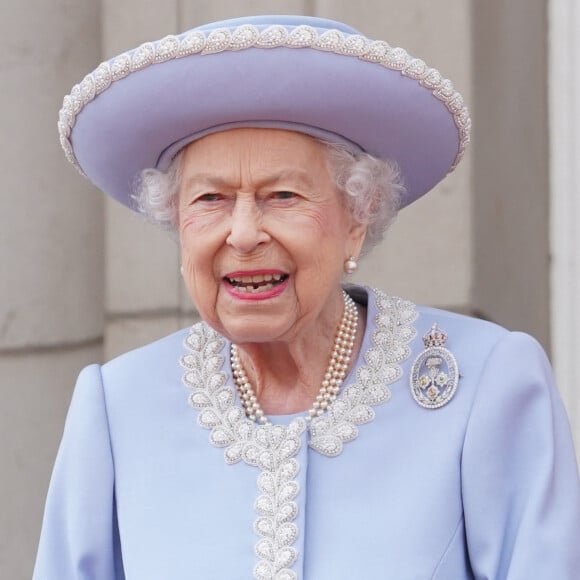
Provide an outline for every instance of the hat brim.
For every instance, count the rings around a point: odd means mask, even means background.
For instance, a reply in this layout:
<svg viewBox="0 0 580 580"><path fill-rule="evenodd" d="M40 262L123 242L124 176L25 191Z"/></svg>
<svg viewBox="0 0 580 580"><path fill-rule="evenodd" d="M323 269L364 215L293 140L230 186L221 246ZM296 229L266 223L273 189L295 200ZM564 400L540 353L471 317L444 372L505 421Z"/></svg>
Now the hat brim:
<svg viewBox="0 0 580 580"><path fill-rule="evenodd" d="M200 30L150 43L104 64L80 83L65 100L59 123L62 144L72 162L99 188L130 208L134 179L147 167L166 168L180 147L203 135L236 126L281 127L338 142L397 163L407 190L401 203L404 207L431 189L456 166L469 140L470 119L461 97L437 71L389 45L335 29L308 26L256 25L246 23Z"/></svg>

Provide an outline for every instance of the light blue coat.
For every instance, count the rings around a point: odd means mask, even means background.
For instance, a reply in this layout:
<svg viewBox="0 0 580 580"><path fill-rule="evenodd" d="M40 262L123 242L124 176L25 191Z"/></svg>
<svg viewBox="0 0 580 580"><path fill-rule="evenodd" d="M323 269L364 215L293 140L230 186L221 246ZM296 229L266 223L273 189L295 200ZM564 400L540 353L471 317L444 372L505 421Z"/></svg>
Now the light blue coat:
<svg viewBox="0 0 580 580"><path fill-rule="evenodd" d="M527 335L509 332L493 324L412 304L369 290L367 328L359 357L331 411L307 429L301 415L272 418L276 426L257 427L247 421L240 410L230 373L228 343L202 323L189 331L182 331L105 364L87 367L79 376L50 487L34 580L246 580L252 577L311 580L572 580L580 578L580 486L566 414L553 384L550 367L540 346ZM421 337L435 322L448 333L447 348L456 356L461 377L453 400L439 409L422 408L412 397L408 381L414 358L425 349ZM360 302L368 300L365 290L350 288Z"/></svg>

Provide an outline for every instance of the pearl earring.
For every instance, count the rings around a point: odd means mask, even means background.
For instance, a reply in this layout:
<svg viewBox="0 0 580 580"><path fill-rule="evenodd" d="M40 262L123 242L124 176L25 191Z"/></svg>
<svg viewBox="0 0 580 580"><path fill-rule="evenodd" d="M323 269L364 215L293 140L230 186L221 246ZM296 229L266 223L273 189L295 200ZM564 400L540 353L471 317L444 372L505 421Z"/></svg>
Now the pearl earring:
<svg viewBox="0 0 580 580"><path fill-rule="evenodd" d="M353 274L358 268L358 264L355 257L351 256L345 261L344 266L344 270L346 274Z"/></svg>
<svg viewBox="0 0 580 580"><path fill-rule="evenodd" d="M183 266L184 265L180 266L180 272L183 277L184 274L184 270Z"/></svg>

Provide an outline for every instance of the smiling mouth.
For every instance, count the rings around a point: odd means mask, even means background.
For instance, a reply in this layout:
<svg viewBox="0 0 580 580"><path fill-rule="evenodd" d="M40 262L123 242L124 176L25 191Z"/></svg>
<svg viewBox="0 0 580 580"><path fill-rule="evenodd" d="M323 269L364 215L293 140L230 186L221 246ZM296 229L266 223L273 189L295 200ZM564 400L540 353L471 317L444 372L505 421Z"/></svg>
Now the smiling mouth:
<svg viewBox="0 0 580 580"><path fill-rule="evenodd" d="M288 278L288 274L275 273L277 274L264 274L247 276L225 277L225 280L238 291L250 293L256 293L268 291L281 284Z"/></svg>

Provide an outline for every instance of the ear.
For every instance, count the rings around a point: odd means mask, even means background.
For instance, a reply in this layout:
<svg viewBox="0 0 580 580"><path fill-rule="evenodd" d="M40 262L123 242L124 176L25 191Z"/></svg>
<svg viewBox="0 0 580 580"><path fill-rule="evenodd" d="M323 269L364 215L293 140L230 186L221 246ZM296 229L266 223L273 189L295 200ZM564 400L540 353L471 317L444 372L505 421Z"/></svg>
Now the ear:
<svg viewBox="0 0 580 580"><path fill-rule="evenodd" d="M367 226L353 220L352 224L349 231L346 246L348 255L353 256L358 259L360 257L367 231Z"/></svg>

